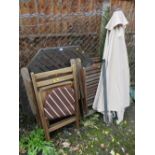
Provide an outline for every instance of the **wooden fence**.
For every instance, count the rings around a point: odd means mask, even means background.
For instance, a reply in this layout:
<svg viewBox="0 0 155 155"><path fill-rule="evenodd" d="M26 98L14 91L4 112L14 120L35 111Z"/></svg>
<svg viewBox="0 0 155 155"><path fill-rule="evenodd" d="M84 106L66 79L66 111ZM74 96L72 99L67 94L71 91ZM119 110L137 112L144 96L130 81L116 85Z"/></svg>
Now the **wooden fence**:
<svg viewBox="0 0 155 155"><path fill-rule="evenodd" d="M20 3L20 37L24 37L28 35L30 35L34 37L43 35L56 34L58 35L63 33L65 34L74 33L78 34L85 33L91 33L96 32L96 25L99 17L99 16L96 15L101 11L103 2L102 0L21 0ZM94 24L96 20L96 24Z"/></svg>
<svg viewBox="0 0 155 155"><path fill-rule="evenodd" d="M115 8L119 8L123 10L129 22L127 26L126 33L127 47L128 47L130 67L133 73L132 72L133 82L134 80L134 47L135 17L135 5L134 0L20 0L20 11L19 15L20 21L19 25L20 29L20 63L20 67L25 66L31 59L40 48L48 47L63 46L76 46L80 46L83 50L83 52L87 53L91 56L98 56L100 44L99 43L101 20L104 9L109 5L111 9L111 13Z"/></svg>
<svg viewBox="0 0 155 155"><path fill-rule="evenodd" d="M82 46L83 52L90 53L90 55L98 54L97 50L99 45L99 37L101 18L103 9L103 5L104 1L102 0L21 0L20 3L20 16L19 14L20 22L20 67L25 66L40 48L48 47L77 45Z"/></svg>
<svg viewBox="0 0 155 155"><path fill-rule="evenodd" d="M127 18L129 22L129 24L127 26L127 33L135 33L135 1L133 0L111 0L111 10L115 10L114 9L118 8L122 9L125 14L125 15Z"/></svg>

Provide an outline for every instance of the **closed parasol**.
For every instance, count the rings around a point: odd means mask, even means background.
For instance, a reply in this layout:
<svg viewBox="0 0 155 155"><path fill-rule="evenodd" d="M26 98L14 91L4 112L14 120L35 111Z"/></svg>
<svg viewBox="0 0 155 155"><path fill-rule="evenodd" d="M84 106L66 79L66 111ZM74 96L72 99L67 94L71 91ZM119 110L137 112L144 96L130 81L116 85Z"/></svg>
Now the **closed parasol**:
<svg viewBox="0 0 155 155"><path fill-rule="evenodd" d="M103 57L102 59L105 60L105 70L103 70L104 68L104 64L101 69L101 73L98 87L94 101L93 105L93 109L98 110L96 111L100 112L105 115L106 110L107 111L108 119L110 122L112 119L112 114L113 112L117 114L117 123L119 123L123 120L125 108L129 106L130 104L129 89L130 85L130 81L129 68L127 50L125 40L125 28L128 23L128 22L123 13L121 10L116 10L113 14L111 18L106 26L107 31L104 50ZM104 71L106 74L106 96L104 94L105 90L104 77Z"/></svg>

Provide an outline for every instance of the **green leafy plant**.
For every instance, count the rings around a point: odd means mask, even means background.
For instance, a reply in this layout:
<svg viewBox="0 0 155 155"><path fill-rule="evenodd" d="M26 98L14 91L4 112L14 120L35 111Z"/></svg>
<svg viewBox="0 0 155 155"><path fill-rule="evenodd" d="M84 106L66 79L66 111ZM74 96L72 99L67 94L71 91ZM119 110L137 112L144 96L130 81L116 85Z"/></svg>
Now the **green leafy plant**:
<svg viewBox="0 0 155 155"><path fill-rule="evenodd" d="M44 137L44 133L42 129L36 129L27 134L23 135L22 136L20 139L20 153L25 153L26 151L28 155L38 155L40 153L43 155L58 155L58 154L55 148L53 143L51 142L53 141L45 141Z"/></svg>

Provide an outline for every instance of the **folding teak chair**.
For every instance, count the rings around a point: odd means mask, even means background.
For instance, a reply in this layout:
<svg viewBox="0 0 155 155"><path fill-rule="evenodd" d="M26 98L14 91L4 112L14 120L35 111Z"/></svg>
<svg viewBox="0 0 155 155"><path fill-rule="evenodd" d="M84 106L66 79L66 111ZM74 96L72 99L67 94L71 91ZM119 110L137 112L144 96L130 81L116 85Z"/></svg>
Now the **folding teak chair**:
<svg viewBox="0 0 155 155"><path fill-rule="evenodd" d="M86 117L94 113L95 112L92 108L92 106L96 93L99 81L100 71L101 65L100 60L98 57L96 58L91 59L93 60L93 64L92 65L87 67L83 67L81 70L81 77L83 93L84 94L83 101L83 113L84 117Z"/></svg>
<svg viewBox="0 0 155 155"><path fill-rule="evenodd" d="M32 81L35 93L40 116L42 125L44 129L46 138L48 141L50 138L50 132L54 131L62 127L71 123L75 122L77 127L79 127L79 109L77 88L76 63L74 59L72 59L71 62L71 66L69 67L51 71L39 73L36 74L32 73L31 74Z"/></svg>

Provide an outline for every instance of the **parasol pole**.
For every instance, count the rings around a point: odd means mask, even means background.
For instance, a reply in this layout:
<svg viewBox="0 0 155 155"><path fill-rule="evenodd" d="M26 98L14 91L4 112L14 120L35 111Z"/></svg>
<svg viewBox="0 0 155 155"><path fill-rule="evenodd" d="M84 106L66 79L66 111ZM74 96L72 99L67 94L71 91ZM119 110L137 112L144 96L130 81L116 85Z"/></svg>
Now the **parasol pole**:
<svg viewBox="0 0 155 155"><path fill-rule="evenodd" d="M107 90L106 75L106 68L105 64L106 60L104 58L102 61L102 72L103 82L103 86L104 90L103 88L104 103L104 113L103 118L105 123L108 124L109 124L108 109L107 94Z"/></svg>

